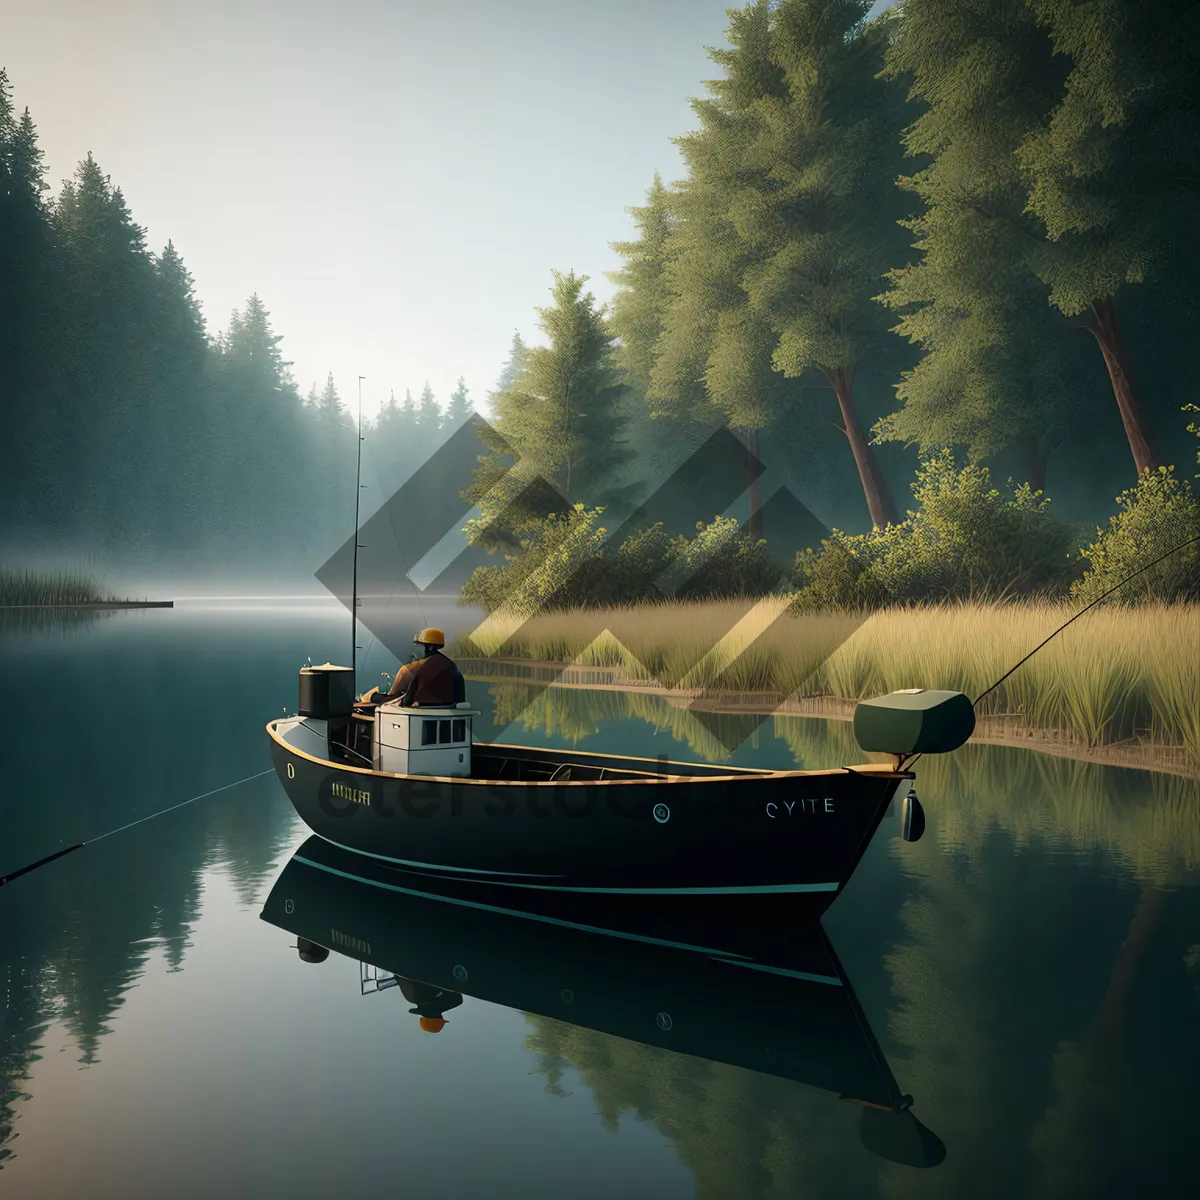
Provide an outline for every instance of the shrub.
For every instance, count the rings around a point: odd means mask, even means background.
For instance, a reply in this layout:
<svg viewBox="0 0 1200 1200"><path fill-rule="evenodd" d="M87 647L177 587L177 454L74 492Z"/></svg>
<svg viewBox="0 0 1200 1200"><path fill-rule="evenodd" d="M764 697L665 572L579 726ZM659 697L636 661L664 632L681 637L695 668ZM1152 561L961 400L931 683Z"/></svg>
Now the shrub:
<svg viewBox="0 0 1200 1200"><path fill-rule="evenodd" d="M508 565L476 568L463 587L461 601L492 612L501 607L523 615L555 609L608 607L660 600L669 595L682 599L764 595L780 586L784 570L766 553L765 543L747 538L735 520L719 517L709 524L698 523L696 536L670 539L660 523L635 532L615 547L605 545L608 533L599 523L602 510L577 507L573 512L522 525L519 546L508 554Z"/></svg>
<svg viewBox="0 0 1200 1200"><path fill-rule="evenodd" d="M819 551L799 555L793 574L799 608L874 608L883 603L931 599L998 598L1009 594L1042 591L1060 583L1069 566L1070 528L1049 516L1047 499L1023 483L1006 496L992 486L988 468L974 463L957 469L951 452L945 451L921 463L913 489L917 506L904 522L864 535L848 535L836 530Z"/></svg>
<svg viewBox="0 0 1200 1200"><path fill-rule="evenodd" d="M570 512L525 521L514 531L519 541L504 567L478 567L467 580L461 592L462 603L479 606L490 612L502 607L520 615L530 615L543 609L578 606L600 581L599 557L607 532L599 523L603 510L576 505ZM468 538L475 533L470 524L467 528Z"/></svg>
<svg viewBox="0 0 1200 1200"><path fill-rule="evenodd" d="M1080 552L1091 565L1072 589L1071 598L1088 603L1181 542L1200 535L1200 501L1188 481L1176 477L1172 467L1144 472L1135 487L1117 497L1119 512L1110 519L1108 528L1096 528L1096 540ZM1125 603L1200 598L1200 545L1192 544L1140 574L1111 597L1112 602Z"/></svg>
<svg viewBox="0 0 1200 1200"><path fill-rule="evenodd" d="M792 580L797 591L793 606L796 611L808 612L834 610L867 611L882 607L888 600L888 589L875 575L861 539L856 539L835 529L829 538L823 541L821 551L808 549L798 554Z"/></svg>
<svg viewBox="0 0 1200 1200"><path fill-rule="evenodd" d="M780 588L785 571L767 552L765 540L750 539L735 519L717 516L710 524L697 523L695 536L690 539L680 536L672 542L667 584L670 591L681 599L724 598L766 595Z"/></svg>

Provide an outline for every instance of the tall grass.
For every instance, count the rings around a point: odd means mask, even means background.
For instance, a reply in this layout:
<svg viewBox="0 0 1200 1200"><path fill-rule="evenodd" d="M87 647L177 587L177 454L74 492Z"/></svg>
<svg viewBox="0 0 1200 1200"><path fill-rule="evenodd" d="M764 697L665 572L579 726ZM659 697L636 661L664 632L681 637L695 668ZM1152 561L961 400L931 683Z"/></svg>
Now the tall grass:
<svg viewBox="0 0 1200 1200"><path fill-rule="evenodd" d="M102 593L101 585L95 576L85 571L74 571L52 574L23 569L11 570L0 568L0 606L27 605L54 605L98 602L111 599Z"/></svg>
<svg viewBox="0 0 1200 1200"><path fill-rule="evenodd" d="M621 668L624 679L719 692L769 691L784 696L824 696L855 700L913 686L963 691L974 700L1077 610L1071 605L1044 602L1015 604L960 603L886 609L867 617L855 614L796 615L764 601L743 600L650 606L540 615L510 633L496 655ZM1016 725L1092 748L1136 738L1183 749L1200 760L1200 605L1163 604L1096 609L1068 628L982 701L980 715L1010 715ZM479 653L468 637L457 644L459 653Z"/></svg>

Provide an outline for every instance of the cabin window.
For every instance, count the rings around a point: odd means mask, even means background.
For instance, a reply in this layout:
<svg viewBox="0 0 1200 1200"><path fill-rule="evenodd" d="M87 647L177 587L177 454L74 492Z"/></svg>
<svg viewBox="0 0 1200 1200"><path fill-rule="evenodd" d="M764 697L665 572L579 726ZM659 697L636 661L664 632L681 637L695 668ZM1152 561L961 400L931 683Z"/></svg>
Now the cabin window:
<svg viewBox="0 0 1200 1200"><path fill-rule="evenodd" d="M433 745L437 744L438 721L434 720L424 720L422 723L422 731L421 742L422 746Z"/></svg>
<svg viewBox="0 0 1200 1200"><path fill-rule="evenodd" d="M453 722L452 735L452 742L457 743L465 742L466 732L466 723L465 719L455 719Z"/></svg>
<svg viewBox="0 0 1200 1200"><path fill-rule="evenodd" d="M439 722L439 742L443 744L449 743L451 739L451 722L448 718Z"/></svg>

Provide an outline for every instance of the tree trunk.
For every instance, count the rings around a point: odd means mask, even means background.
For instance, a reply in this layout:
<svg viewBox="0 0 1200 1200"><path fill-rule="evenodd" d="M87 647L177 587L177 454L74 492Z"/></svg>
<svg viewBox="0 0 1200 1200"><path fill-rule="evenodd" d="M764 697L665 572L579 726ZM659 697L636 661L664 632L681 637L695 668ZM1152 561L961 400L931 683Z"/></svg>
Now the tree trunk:
<svg viewBox="0 0 1200 1200"><path fill-rule="evenodd" d="M872 449L865 437L854 406L852 379L852 373L843 369L825 372L836 396L843 421L843 429L849 440L861 480L873 526L879 529L898 521L897 511Z"/></svg>
<svg viewBox="0 0 1200 1200"><path fill-rule="evenodd" d="M1030 434L1027 439L1027 448L1029 460L1029 472L1028 481L1032 489L1036 492L1045 492L1046 478L1046 460L1040 453L1038 438L1036 434Z"/></svg>
<svg viewBox="0 0 1200 1200"><path fill-rule="evenodd" d="M1098 1052L1113 1053L1113 1041L1119 1040L1127 1023L1127 1006L1136 978L1136 972L1144 955L1147 941L1158 923L1164 903L1164 894L1156 887L1152 885L1143 888L1125 940L1114 963L1100 1009L1084 1040L1091 1043Z"/></svg>
<svg viewBox="0 0 1200 1200"><path fill-rule="evenodd" d="M1129 361L1120 333L1114 299L1110 296L1093 302L1090 320L1084 325L1095 337L1107 369L1139 476L1145 471L1157 469L1163 462L1157 447L1152 428L1146 417L1133 382Z"/></svg>
<svg viewBox="0 0 1200 1200"><path fill-rule="evenodd" d="M750 429L745 432L747 451L747 467L749 482L749 492L750 512L748 530L749 537L756 541L763 538L761 491L760 477L761 473L761 466L758 460L758 429Z"/></svg>

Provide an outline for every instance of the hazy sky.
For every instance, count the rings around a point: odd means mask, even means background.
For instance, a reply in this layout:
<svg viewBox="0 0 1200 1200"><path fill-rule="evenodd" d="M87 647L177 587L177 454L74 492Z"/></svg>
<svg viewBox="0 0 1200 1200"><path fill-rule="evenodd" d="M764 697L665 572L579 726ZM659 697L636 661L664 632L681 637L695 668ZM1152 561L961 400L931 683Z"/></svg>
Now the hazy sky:
<svg viewBox="0 0 1200 1200"><path fill-rule="evenodd" d="M353 402L358 374L365 375L364 408L429 381L443 403L460 373L478 403L495 381L515 327L537 339L535 306L548 304L551 268L587 273L596 296L606 301L614 290L602 274L620 265L608 244L634 231L625 206L641 204L656 167L669 182L683 172L671 138L695 126L688 102L716 72L703 47L725 42L727 0L190 0L0 0L0 64L7 67L17 107L31 107L55 191L89 150L122 191L155 251L172 239L193 273L210 329L220 329L253 291L264 299L302 391L332 370L344 398Z"/></svg>

